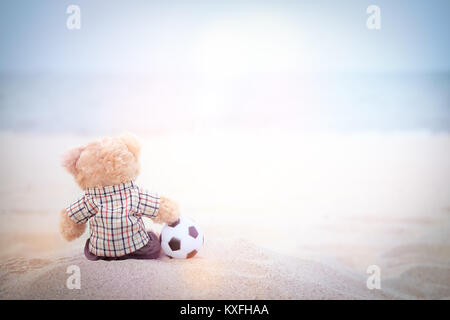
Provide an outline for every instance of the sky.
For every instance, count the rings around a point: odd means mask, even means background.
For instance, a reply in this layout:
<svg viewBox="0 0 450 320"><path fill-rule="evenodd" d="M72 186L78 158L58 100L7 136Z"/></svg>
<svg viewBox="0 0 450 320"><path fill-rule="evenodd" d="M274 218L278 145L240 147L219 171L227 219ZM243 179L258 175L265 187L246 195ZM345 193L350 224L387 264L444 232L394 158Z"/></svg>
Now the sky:
<svg viewBox="0 0 450 320"><path fill-rule="evenodd" d="M44 0L40 1L6 0L0 2L0 72L114 73L118 72L157 73L185 73L200 72L237 75L255 72L290 72L325 71L364 72L430 72L450 70L450 19L450 0L419 1L415 0L367 0L265 1L158 1ZM67 7L72 4L78 5L81 10L81 29L71 31L66 27ZM371 4L381 8L381 30L369 30L366 26L367 14L366 9Z"/></svg>

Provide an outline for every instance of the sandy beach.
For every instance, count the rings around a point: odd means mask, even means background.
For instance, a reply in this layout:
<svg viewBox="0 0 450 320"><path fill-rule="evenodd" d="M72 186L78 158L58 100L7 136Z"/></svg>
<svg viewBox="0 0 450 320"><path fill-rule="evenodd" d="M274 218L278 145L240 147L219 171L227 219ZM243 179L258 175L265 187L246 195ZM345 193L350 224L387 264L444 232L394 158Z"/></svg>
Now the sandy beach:
<svg viewBox="0 0 450 320"><path fill-rule="evenodd" d="M166 135L140 135L143 146L139 183L179 200L184 215L196 220L205 231L205 245L195 258L188 260L169 259L163 255L154 261L89 262L81 252L88 233L70 244L58 235L58 212L82 193L59 165L60 154L72 146L85 143L97 137L90 136L1 133L0 141L3 152L1 169L0 256L0 298L6 299L345 299L450 299L450 135L421 132L371 134L291 133L273 130L242 132L234 131L183 132ZM369 265L377 265L381 271L381 289L369 290L366 285ZM77 265L81 273L81 289L67 289L67 267ZM159 233L161 227L147 220L145 226Z"/></svg>

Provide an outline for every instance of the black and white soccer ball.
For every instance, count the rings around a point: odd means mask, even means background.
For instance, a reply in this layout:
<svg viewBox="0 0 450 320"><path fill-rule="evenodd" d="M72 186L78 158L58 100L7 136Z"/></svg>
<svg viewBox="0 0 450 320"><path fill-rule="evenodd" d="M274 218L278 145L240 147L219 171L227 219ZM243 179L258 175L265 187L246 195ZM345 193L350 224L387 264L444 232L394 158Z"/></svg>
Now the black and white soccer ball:
<svg viewBox="0 0 450 320"><path fill-rule="evenodd" d="M202 231L195 222L185 217L180 217L177 221L169 225L164 226L161 232L160 240L161 242L161 246L165 254L173 258L177 258L181 259L194 257L198 252L204 243L204 235Z"/></svg>

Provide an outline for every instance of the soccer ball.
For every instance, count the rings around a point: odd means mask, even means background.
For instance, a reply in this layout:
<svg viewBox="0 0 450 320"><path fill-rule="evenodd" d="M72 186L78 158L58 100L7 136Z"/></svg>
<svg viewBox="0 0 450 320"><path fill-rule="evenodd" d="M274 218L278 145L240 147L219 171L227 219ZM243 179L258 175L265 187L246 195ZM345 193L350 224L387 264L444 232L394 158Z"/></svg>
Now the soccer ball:
<svg viewBox="0 0 450 320"><path fill-rule="evenodd" d="M191 258L195 256L204 243L204 237L203 233L196 223L185 217L180 217L177 221L169 225L163 227L160 238L161 246L165 254L173 258Z"/></svg>

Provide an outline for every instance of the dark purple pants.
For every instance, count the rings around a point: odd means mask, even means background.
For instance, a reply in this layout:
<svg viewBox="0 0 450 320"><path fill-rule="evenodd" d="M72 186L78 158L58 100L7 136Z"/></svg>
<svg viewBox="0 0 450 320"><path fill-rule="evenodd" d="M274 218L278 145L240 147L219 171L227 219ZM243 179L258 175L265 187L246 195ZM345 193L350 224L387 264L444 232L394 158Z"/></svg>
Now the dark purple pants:
<svg viewBox="0 0 450 320"><path fill-rule="evenodd" d="M123 256L117 257L109 257L97 256L93 254L89 251L89 239L87 239L84 249L84 253L87 259L92 261L101 260L114 260L137 259L155 259L159 257L161 248L160 242L158 237L152 232L148 232L149 237L150 239L148 243L143 247L132 253Z"/></svg>

